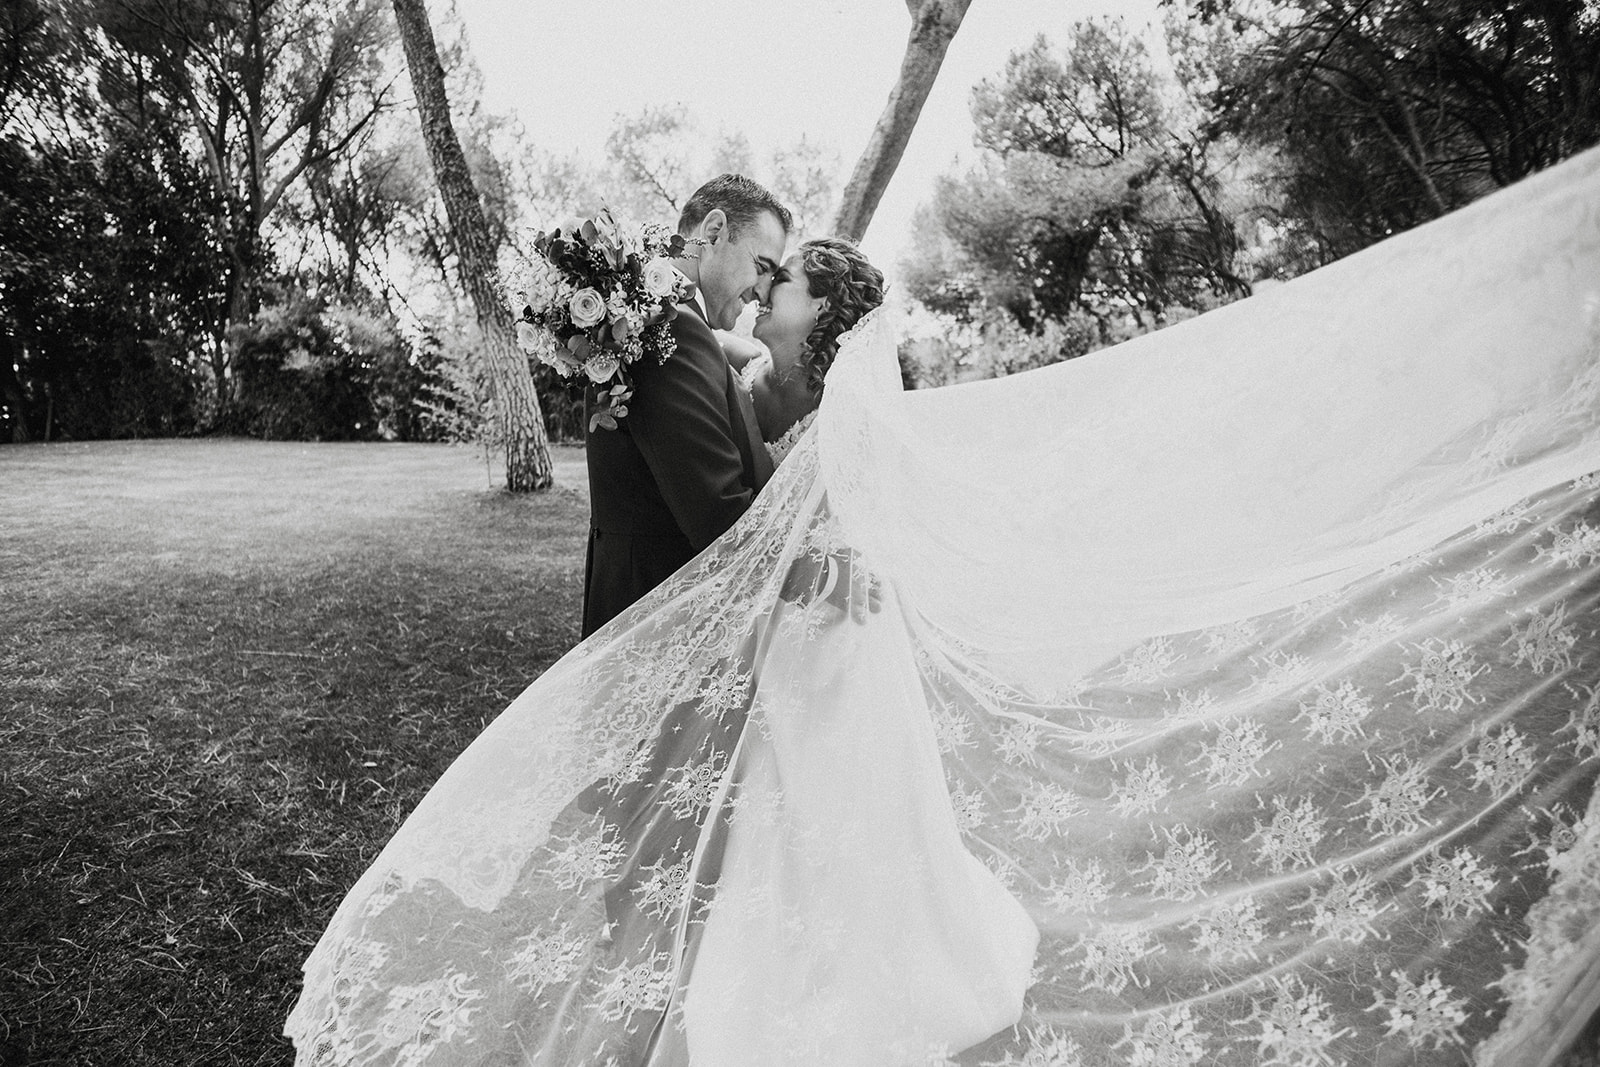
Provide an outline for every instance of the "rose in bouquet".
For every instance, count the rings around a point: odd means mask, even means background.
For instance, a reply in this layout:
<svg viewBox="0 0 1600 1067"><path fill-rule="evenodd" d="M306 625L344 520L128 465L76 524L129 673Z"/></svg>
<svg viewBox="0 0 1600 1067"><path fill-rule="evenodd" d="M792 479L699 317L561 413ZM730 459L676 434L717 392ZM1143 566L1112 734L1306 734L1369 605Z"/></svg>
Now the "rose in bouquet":
<svg viewBox="0 0 1600 1067"><path fill-rule="evenodd" d="M596 218L571 221L554 230L536 234L526 254L527 263L512 286L518 344L521 350L569 377L585 375L595 391L588 428L616 429L633 394L630 367L642 359L667 360L676 349L669 324L689 292L689 282L670 262L685 251L686 239L654 223L634 230L622 227L604 210Z"/></svg>

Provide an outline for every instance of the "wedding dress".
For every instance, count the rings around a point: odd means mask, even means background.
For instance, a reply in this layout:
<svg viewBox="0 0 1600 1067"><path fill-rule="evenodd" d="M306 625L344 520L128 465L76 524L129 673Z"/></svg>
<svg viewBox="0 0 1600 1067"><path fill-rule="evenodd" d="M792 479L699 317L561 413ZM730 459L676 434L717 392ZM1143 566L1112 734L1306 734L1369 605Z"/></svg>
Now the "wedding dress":
<svg viewBox="0 0 1600 1067"><path fill-rule="evenodd" d="M764 443L775 468L781 464L810 427L817 413L814 409L797 420L774 439ZM771 355L760 355L748 361L740 371L740 381L745 391L754 399L755 383L759 375L772 364Z"/></svg>
<svg viewBox="0 0 1600 1067"><path fill-rule="evenodd" d="M1110 350L1007 379L902 394L888 322L871 316L843 342L819 413L744 520L670 581L547 670L457 759L351 891L306 964L304 992L288 1023L302 1064L1033 1066L1547 1064L1600 1002L1600 220L1600 152L1590 152L1448 217L1242 302ZM810 592L832 556L859 600L875 582L882 602L860 622Z"/></svg>

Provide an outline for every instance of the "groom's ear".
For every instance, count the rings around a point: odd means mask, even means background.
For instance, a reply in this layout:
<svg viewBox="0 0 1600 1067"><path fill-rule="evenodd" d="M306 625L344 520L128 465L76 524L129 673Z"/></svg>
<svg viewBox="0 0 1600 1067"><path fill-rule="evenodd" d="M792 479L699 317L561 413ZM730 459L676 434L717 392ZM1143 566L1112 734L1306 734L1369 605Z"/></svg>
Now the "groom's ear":
<svg viewBox="0 0 1600 1067"><path fill-rule="evenodd" d="M705 241L712 243L727 237L728 221L725 212L719 208L714 208L705 215L702 224L702 236Z"/></svg>

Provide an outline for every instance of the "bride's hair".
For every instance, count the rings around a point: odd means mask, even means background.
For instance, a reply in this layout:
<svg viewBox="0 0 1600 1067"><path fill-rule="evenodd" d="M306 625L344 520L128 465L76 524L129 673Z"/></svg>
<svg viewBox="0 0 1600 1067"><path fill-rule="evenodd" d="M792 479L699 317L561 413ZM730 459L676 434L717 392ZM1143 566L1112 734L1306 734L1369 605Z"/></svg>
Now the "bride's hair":
<svg viewBox="0 0 1600 1067"><path fill-rule="evenodd" d="M800 248L809 294L826 300L807 339L801 359L811 392L821 395L824 378L837 353L839 338L865 315L884 301L884 275L861 253L855 242L839 237L821 237L803 243Z"/></svg>

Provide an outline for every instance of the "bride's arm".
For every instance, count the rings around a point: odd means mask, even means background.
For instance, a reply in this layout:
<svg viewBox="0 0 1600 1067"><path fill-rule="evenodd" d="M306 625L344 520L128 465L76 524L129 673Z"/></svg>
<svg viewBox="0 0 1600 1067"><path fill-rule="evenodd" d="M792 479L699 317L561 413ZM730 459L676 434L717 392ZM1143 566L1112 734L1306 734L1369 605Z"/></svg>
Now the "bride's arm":
<svg viewBox="0 0 1600 1067"><path fill-rule="evenodd" d="M811 535L791 563L780 594L782 599L802 608L821 602L859 623L865 621L868 613L876 613L881 607L881 593L879 581L866 569L858 553L832 545L827 535L828 510L825 498L813 522Z"/></svg>
<svg viewBox="0 0 1600 1067"><path fill-rule="evenodd" d="M736 370L741 370L752 360L767 355L767 350L759 341L726 331L716 330L716 335L728 362Z"/></svg>

